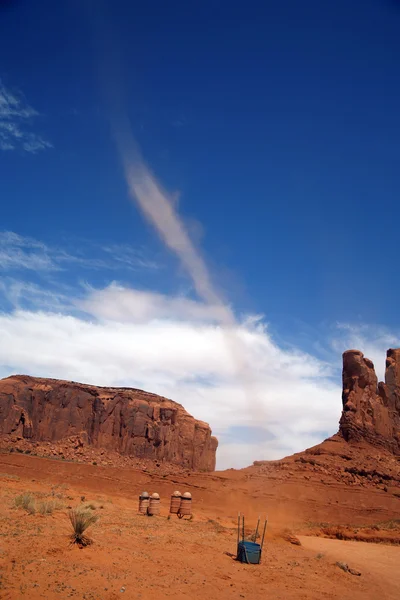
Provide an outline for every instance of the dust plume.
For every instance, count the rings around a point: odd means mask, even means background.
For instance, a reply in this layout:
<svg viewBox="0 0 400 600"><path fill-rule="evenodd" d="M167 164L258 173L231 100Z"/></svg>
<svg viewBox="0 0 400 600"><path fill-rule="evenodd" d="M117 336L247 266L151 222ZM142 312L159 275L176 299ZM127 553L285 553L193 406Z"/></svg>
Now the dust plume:
<svg viewBox="0 0 400 600"><path fill-rule="evenodd" d="M123 165L126 180L131 197L138 205L145 217L154 227L168 248L175 253L192 280L198 296L218 314L226 344L234 365L239 384L243 386L246 395L246 399L254 405L257 396L250 367L247 359L245 346L238 334L239 325L232 310L223 300L213 285L209 271L203 258L192 242L182 220L175 209L172 199L156 179L141 159L133 136L130 132L128 119L124 118L124 128L114 120L112 127L113 134Z"/></svg>
<svg viewBox="0 0 400 600"><path fill-rule="evenodd" d="M251 407L261 403L256 400L255 378L247 358L244 342L239 335L240 326L231 308L224 300L213 283L208 267L200 252L193 243L183 222L174 205L173 198L162 187L143 159L133 134L127 111L124 88L123 61L119 53L117 38L113 33L110 23L110 18L96 5L96 11L91 16L95 31L97 51L100 56L99 67L100 81L106 102L112 133L123 168L126 181L131 198L137 204L144 216L155 229L166 246L176 255L192 281L198 297L214 310L218 315L224 337L239 383L243 388ZM261 405L256 409L260 418Z"/></svg>
<svg viewBox="0 0 400 600"><path fill-rule="evenodd" d="M128 119L124 119L125 125L124 130L114 122L112 127L114 137L124 168L125 177L131 197L136 201L147 220L153 225L168 248L175 253L191 278L198 296L212 307L218 308L221 320L225 326L236 326L236 321L232 311L224 302L213 286L209 272L203 258L195 247L182 221L174 207L172 199L159 183L141 159L132 135L129 131Z"/></svg>

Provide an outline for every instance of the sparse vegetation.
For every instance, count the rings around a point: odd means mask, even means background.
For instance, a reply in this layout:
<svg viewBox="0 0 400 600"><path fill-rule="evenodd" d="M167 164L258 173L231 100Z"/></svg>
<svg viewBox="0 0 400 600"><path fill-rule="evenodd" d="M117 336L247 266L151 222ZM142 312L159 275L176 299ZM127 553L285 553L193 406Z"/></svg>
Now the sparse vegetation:
<svg viewBox="0 0 400 600"><path fill-rule="evenodd" d="M54 511L58 509L62 508L62 504L56 501L52 500L48 501L45 501L38 504L37 509L38 512L43 515L53 514Z"/></svg>
<svg viewBox="0 0 400 600"><path fill-rule="evenodd" d="M25 510L30 514L35 514L36 510L36 505L34 496L30 492L26 492L17 496L16 496L14 500L14 504L16 508L21 508Z"/></svg>
<svg viewBox="0 0 400 600"><path fill-rule="evenodd" d="M85 535L85 531L97 521L98 517L90 510L79 507L69 511L68 515L74 532L71 535L71 542L83 547L90 545L92 542L91 538Z"/></svg>
<svg viewBox="0 0 400 600"><path fill-rule="evenodd" d="M63 508L63 504L57 500L53 499L50 500L46 499L49 495L42 492L32 493L30 492L26 492L19 495L14 498L14 508L21 508L30 514L34 514L38 513L42 515L47 515L52 514L56 510Z"/></svg>

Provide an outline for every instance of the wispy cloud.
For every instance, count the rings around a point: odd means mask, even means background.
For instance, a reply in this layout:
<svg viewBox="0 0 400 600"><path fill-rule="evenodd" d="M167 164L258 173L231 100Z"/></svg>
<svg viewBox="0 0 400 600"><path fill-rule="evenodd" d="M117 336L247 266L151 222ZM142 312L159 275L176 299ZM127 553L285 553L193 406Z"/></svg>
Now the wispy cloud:
<svg viewBox="0 0 400 600"><path fill-rule="evenodd" d="M107 246L103 246L103 250L124 266L130 268L137 269L137 267L142 267L148 269L158 269L159 265L156 261L149 259L146 255L144 250L139 248L135 248L126 244L114 244Z"/></svg>
<svg viewBox="0 0 400 600"><path fill-rule="evenodd" d="M29 237L23 237L13 232L8 231L4 231L0 233L0 269L7 271L20 269L38 271L54 271L60 269L60 267L51 255L51 250L43 243Z"/></svg>
<svg viewBox="0 0 400 600"><path fill-rule="evenodd" d="M83 269L92 270L124 270L135 271L145 269L155 269L160 266L153 260L147 259L143 249L138 250L128 245L88 246L86 242L81 242L81 252L72 252L67 248L62 248L45 244L31 237L25 237L11 231L2 231L0 235L0 269L4 271L27 270L38 272L50 272L61 271L73 266ZM97 256L90 255L90 251Z"/></svg>
<svg viewBox="0 0 400 600"><path fill-rule="evenodd" d="M0 149L6 151L20 149L33 154L52 147L51 143L40 135L30 130L31 125L34 119L38 117L39 113L28 104L21 93L12 92L4 86L0 79Z"/></svg>
<svg viewBox="0 0 400 600"><path fill-rule="evenodd" d="M53 286L45 287L30 281L25 281L11 277L0 277L0 308L15 310L27 309L54 312L68 312L70 313L74 311L75 301L73 297L74 291L66 285L64 291L60 285L55 290Z"/></svg>

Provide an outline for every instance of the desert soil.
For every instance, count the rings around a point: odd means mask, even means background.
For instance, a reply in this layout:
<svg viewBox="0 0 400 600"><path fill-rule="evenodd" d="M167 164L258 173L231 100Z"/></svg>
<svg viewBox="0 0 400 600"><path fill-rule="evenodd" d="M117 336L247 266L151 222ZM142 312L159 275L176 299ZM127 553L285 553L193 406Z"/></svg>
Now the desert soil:
<svg viewBox="0 0 400 600"><path fill-rule="evenodd" d="M334 479L322 481L319 473L314 477L291 471L272 476L254 468L205 474L160 474L109 466L97 466L5 453L0 455L0 599L7 600L26 598L47 600L70 598L92 600L168 598L231 599L239 598L308 599L332 598L351 599L398 599L400 595L400 546L336 540L300 535L301 545L292 545L289 534L311 533L321 535L326 527L356 527L360 530L386 533L396 527L400 506L399 497L382 489L343 485ZM259 514L268 516L269 524L261 566L243 565L232 559L236 549L236 526L238 510L245 513L249 534ZM82 504L99 516L99 520L88 532L94 540L91 546L81 549L69 543L70 526L67 509ZM168 516L170 494L176 489L192 492L194 517L191 521ZM158 518L137 515L138 496L142 490L160 493L163 507ZM52 514L32 514L14 506L14 497L29 491L36 500L37 505L54 502L57 506ZM345 572L336 565L337 560L362 573L358 576Z"/></svg>

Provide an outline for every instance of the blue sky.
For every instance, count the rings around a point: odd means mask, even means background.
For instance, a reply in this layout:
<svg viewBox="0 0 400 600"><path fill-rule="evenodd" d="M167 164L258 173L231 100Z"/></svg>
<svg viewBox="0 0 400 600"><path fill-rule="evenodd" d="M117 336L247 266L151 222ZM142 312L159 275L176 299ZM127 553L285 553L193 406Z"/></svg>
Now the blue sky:
<svg viewBox="0 0 400 600"><path fill-rule="evenodd" d="M0 375L20 371L108 384L132 384L167 395L183 403L194 414L210 422L221 439L220 466L241 466L255 459L278 456L302 448L335 431L340 410L340 352L356 344L383 369L385 348L399 343L396 299L400 288L395 251L399 218L400 82L398 71L400 55L400 3L392 0L245 2L210 1L196 2L69 2L12 0L0 3L0 206L0 328L1 334ZM123 117L129 146L119 143L115 123ZM157 198L172 208L172 222L166 219ZM185 235L173 249L177 223ZM133 183L129 183L129 165L134 165ZM155 202L155 215L145 209ZM136 187L146 179L147 189Z"/></svg>

